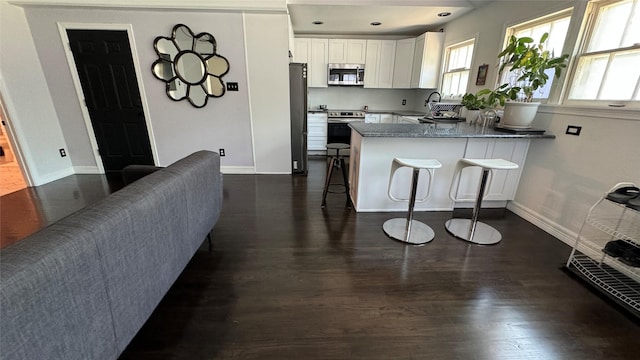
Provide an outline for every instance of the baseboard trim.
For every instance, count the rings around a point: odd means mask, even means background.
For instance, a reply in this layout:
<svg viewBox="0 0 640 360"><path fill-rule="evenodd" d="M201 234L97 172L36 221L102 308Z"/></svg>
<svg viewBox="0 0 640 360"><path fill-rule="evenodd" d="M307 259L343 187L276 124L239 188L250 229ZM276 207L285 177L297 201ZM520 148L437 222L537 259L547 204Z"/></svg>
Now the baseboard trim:
<svg viewBox="0 0 640 360"><path fill-rule="evenodd" d="M578 234L546 218L526 207L512 200L507 206L508 209L517 215L533 224L544 231L568 245L572 247L575 245L575 241Z"/></svg>
<svg viewBox="0 0 640 360"><path fill-rule="evenodd" d="M255 174L255 168L251 166L221 166L220 171L224 174Z"/></svg>
<svg viewBox="0 0 640 360"><path fill-rule="evenodd" d="M73 167L75 175L76 174L102 174L98 168L97 166L75 166Z"/></svg>
<svg viewBox="0 0 640 360"><path fill-rule="evenodd" d="M48 183L74 174L74 170L73 167L69 167L62 170L56 171L43 176L34 177L34 182L33 186L40 186Z"/></svg>

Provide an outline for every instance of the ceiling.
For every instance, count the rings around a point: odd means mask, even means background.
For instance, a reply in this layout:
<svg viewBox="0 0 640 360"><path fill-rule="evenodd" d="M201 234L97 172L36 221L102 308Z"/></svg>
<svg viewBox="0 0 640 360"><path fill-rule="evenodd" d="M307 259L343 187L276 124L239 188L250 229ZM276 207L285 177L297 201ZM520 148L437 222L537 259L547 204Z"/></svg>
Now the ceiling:
<svg viewBox="0 0 640 360"><path fill-rule="evenodd" d="M334 0L317 1L307 0L288 0L287 5L295 35L361 35L365 36L396 35L418 35L426 31L436 31L444 24L494 0L389 0L385 1L375 0L346 1ZM452 14L444 18L437 15L447 11ZM369 25L373 21L382 23L378 26ZM313 21L322 21L322 25L314 25Z"/></svg>

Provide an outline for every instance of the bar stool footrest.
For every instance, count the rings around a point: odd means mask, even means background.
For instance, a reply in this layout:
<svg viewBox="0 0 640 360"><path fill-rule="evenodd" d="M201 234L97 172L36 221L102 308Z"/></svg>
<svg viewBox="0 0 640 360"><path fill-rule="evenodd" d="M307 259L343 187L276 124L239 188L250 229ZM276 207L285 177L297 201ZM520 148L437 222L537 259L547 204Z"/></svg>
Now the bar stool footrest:
<svg viewBox="0 0 640 360"><path fill-rule="evenodd" d="M467 219L454 218L449 220L445 223L445 227L448 232L457 238L477 244L484 245L490 245L495 244L501 241L501 235L499 231L489 225L479 221L476 222L476 228L472 240L468 240L470 227L472 224L472 219Z"/></svg>
<svg viewBox="0 0 640 360"><path fill-rule="evenodd" d="M411 230L409 239L405 239L406 228L407 222L407 218L395 218L386 221L383 225L383 229L386 235L396 240L413 245L422 245L432 241L435 236L433 229L427 225L419 221L415 220L411 220Z"/></svg>

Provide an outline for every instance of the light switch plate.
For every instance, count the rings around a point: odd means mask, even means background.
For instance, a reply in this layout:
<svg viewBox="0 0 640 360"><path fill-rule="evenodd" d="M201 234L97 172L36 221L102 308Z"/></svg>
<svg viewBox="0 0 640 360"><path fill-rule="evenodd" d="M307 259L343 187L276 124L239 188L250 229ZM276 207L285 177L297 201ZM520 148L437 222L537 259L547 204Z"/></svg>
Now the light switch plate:
<svg viewBox="0 0 640 360"><path fill-rule="evenodd" d="M582 127L580 126L578 126L568 125L565 134L579 136Z"/></svg>

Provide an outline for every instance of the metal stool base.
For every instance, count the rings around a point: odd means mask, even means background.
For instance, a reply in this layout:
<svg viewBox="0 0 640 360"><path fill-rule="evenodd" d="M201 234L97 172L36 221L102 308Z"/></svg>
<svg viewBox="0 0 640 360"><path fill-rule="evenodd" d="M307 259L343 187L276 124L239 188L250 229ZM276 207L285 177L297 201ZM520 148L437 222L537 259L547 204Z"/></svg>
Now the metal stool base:
<svg viewBox="0 0 640 360"><path fill-rule="evenodd" d="M475 231L471 240L469 238L469 231L473 221L470 219L463 219L455 218L449 220L445 223L445 227L448 232L458 238L475 244L488 245L495 244L501 241L501 235L499 231L492 227L477 220Z"/></svg>
<svg viewBox="0 0 640 360"><path fill-rule="evenodd" d="M420 245L425 244L433 240L435 234L431 227L417 220L411 220L411 228L409 238L406 240L406 232L407 218L395 218L386 221L383 225L383 229L386 235L396 240L415 245Z"/></svg>

